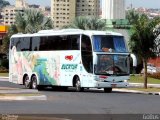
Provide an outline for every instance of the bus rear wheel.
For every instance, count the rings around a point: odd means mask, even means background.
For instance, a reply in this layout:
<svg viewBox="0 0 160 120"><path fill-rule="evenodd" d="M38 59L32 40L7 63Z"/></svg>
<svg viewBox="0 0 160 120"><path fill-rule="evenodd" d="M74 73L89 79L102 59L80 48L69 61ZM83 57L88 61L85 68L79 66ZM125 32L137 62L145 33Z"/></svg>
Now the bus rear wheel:
<svg viewBox="0 0 160 120"><path fill-rule="evenodd" d="M112 88L104 88L104 92L107 93L111 93L112 92Z"/></svg>
<svg viewBox="0 0 160 120"><path fill-rule="evenodd" d="M37 77L35 76L34 75L31 79L31 88L33 89L37 89Z"/></svg>
<svg viewBox="0 0 160 120"><path fill-rule="evenodd" d="M31 88L29 77L27 74L24 78L24 84L25 88L29 89L30 88Z"/></svg>

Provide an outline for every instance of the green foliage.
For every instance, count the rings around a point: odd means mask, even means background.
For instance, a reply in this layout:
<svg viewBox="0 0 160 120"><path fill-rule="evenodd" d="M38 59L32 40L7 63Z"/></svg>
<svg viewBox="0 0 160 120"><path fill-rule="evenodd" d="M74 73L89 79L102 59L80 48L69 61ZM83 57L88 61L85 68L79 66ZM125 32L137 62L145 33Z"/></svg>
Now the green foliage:
<svg viewBox="0 0 160 120"><path fill-rule="evenodd" d="M15 24L17 28L18 32L25 33L35 33L39 31L40 30L52 29L53 28L53 24L51 19L49 18L44 16L40 11L33 9L27 9L22 13L23 12L19 12L16 14L15 21L16 21Z"/></svg>
<svg viewBox="0 0 160 120"><path fill-rule="evenodd" d="M139 17L139 13L137 13L137 12L133 10L128 10L130 11L127 11L126 15L126 19L128 19L128 20L131 25L136 24L137 21Z"/></svg>
<svg viewBox="0 0 160 120"><path fill-rule="evenodd" d="M155 41L156 37L153 33L153 30L155 26L155 23L151 20L149 20L147 16L143 14L141 15L140 15L135 24L134 23L132 30L133 28L133 35L132 33L131 38L129 42L129 45L132 52L138 55L139 58L143 58L147 60L148 59L155 56L154 50L156 45L155 46Z"/></svg>
<svg viewBox="0 0 160 120"><path fill-rule="evenodd" d="M7 34L4 38L3 43L4 44L0 46L0 53L8 53L9 51L9 45L10 37L14 34L19 33L17 32L24 33L34 33L39 31L40 30L50 29L53 28L51 19L47 17L46 17L39 11L32 9L27 9L29 10L24 10L23 14L22 12L18 12L16 15L15 22L16 20L15 24L10 26Z"/></svg>
<svg viewBox="0 0 160 120"><path fill-rule="evenodd" d="M132 83L143 83L144 81L144 80L143 76L139 75L133 75L135 76L130 76L130 78L129 82ZM148 77L148 83L151 84L160 84L160 79L156 79L151 77Z"/></svg>
<svg viewBox="0 0 160 120"><path fill-rule="evenodd" d="M106 24L105 20L100 19L95 17L81 17L83 16L79 17L75 18L75 19L71 25L67 26L64 27L67 28L73 28L87 30L105 30L106 28Z"/></svg>
<svg viewBox="0 0 160 120"><path fill-rule="evenodd" d="M4 0L0 0L0 9L8 5L10 5L10 3L8 1Z"/></svg>
<svg viewBox="0 0 160 120"><path fill-rule="evenodd" d="M5 53L6 55L9 51L9 46L10 38L12 35L17 33L18 31L15 25L11 25L8 30L7 36L6 34L3 39L3 43L0 47L0 53Z"/></svg>
<svg viewBox="0 0 160 120"><path fill-rule="evenodd" d="M132 52L133 53L137 55L142 61L143 59L144 75L144 88L147 88L147 63L148 59L155 57L156 57L157 53L157 46L156 40L157 36L154 33L155 26L157 25L159 21L156 19L152 19L152 20L147 17L148 16L144 14L140 14L139 13L138 18L136 18L133 24L133 29L132 27L133 33L129 42L129 46Z"/></svg>
<svg viewBox="0 0 160 120"><path fill-rule="evenodd" d="M1 67L3 67L7 69L9 68L9 61L6 59L2 59L1 62Z"/></svg>

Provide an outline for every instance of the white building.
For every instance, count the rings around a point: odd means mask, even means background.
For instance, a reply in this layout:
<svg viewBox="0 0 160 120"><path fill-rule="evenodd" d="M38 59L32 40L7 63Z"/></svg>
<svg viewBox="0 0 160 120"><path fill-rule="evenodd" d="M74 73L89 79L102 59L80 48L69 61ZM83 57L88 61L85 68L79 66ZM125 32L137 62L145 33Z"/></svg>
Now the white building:
<svg viewBox="0 0 160 120"><path fill-rule="evenodd" d="M15 7L18 8L27 8L28 6L28 2L27 4L26 0L16 0L15 3Z"/></svg>
<svg viewBox="0 0 160 120"><path fill-rule="evenodd" d="M105 19L125 19L125 0L102 0L102 18Z"/></svg>

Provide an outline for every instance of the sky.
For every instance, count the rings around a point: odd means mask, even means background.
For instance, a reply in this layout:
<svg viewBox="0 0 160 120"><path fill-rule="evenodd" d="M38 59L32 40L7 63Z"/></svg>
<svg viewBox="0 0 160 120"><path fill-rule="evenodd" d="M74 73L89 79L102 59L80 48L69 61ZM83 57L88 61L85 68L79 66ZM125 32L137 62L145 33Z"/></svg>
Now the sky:
<svg viewBox="0 0 160 120"><path fill-rule="evenodd" d="M131 2L133 5L133 7L138 7L153 8L160 8L160 0L126 0L126 7L130 6ZM25 0L28 2L26 3L32 4L36 4L44 6L50 6L50 1L52 0ZM13 5L15 4L15 0L5 0L8 1Z"/></svg>

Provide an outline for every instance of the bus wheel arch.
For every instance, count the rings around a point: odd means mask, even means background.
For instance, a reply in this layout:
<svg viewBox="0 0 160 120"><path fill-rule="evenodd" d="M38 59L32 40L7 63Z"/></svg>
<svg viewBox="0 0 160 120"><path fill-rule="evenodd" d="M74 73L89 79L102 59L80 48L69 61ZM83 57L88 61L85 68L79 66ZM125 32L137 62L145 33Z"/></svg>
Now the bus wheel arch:
<svg viewBox="0 0 160 120"><path fill-rule="evenodd" d="M32 74L31 79L31 86L30 84L31 88L32 89L37 89L38 85L38 80L36 75L34 74Z"/></svg>
<svg viewBox="0 0 160 120"><path fill-rule="evenodd" d="M78 75L75 75L73 78L73 87L75 87L76 91L79 92L84 90L85 89L81 87L81 83L80 79Z"/></svg>

